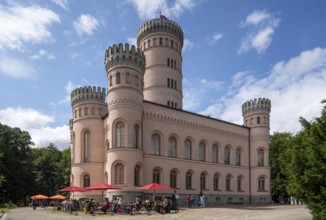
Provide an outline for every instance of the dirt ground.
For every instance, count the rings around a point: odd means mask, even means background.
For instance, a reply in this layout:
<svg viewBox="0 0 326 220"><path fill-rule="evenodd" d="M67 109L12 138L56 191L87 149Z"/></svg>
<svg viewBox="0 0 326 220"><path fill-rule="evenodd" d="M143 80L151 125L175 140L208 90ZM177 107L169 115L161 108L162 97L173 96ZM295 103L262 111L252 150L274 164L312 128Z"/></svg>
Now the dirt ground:
<svg viewBox="0 0 326 220"><path fill-rule="evenodd" d="M52 220L70 219L77 220L91 219L96 220L102 220L106 219L113 220L169 220L177 219L198 220L211 220L215 219L222 220L311 220L312 218L307 208L303 205L289 206L291 205L266 205L262 206L244 205L236 205L232 206L226 206L210 208L193 208L195 209L182 208L178 213L174 213L162 215L157 213L152 213L150 216L144 213L131 216L132 215L122 215L118 214L112 215L108 214L104 215L86 215L81 212L71 214L60 211L55 211L51 208L46 209L42 208L38 208L34 210L30 207L12 209L9 213L6 214L5 220L39 220L43 219Z"/></svg>

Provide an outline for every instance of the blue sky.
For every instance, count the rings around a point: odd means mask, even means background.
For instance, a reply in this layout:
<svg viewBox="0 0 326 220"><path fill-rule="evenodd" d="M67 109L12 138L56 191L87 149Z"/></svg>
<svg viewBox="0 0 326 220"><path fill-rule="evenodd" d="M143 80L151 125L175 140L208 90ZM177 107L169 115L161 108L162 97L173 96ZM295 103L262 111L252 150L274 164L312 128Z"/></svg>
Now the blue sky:
<svg viewBox="0 0 326 220"><path fill-rule="evenodd" d="M15 127L19 127L29 132L36 146L45 146L52 142L60 148L66 148L69 144L69 133L68 122L71 117L70 93L74 88L85 85L107 87L107 80L104 65L104 57L105 49L115 43L135 43L138 28L145 21L159 16L159 12L179 23L184 30L183 67L183 105L185 110L236 123L242 124L241 106L243 102L258 97L270 98L272 102L271 125L271 133L286 131L296 133L301 129L298 120L301 115L309 120L320 115L321 107L320 101L326 98L326 2L322 0L305 1L301 0L196 0L91 0L9 0L0 2L0 123Z"/></svg>

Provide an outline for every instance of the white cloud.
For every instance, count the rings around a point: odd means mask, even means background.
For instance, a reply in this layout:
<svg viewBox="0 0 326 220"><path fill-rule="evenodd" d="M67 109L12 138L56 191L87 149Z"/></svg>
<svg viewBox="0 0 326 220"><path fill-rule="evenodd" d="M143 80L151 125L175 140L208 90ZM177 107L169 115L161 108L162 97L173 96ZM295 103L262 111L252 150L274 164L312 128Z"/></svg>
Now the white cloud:
<svg viewBox="0 0 326 220"><path fill-rule="evenodd" d="M31 135L32 139L36 146L46 146L50 143L54 143L58 146L59 143L61 147L67 147L69 144L69 126L65 125L56 127L50 127L49 124L54 122L54 117L46 115L34 109L28 108L11 108L9 107L4 109L0 109L0 119L1 123L5 124L12 127L18 127L26 131Z"/></svg>
<svg viewBox="0 0 326 220"><path fill-rule="evenodd" d="M70 81L68 81L65 87L66 92L66 96L62 99L56 102L52 102L49 104L53 106L57 105L70 103L71 99L71 93L75 88L80 87L82 86L78 85L75 85Z"/></svg>
<svg viewBox="0 0 326 220"><path fill-rule="evenodd" d="M225 82L217 81L209 81L205 79L200 80L196 80L195 82L185 79L183 79L183 109L194 112L195 111L199 109L202 105L204 101L208 100L202 97L212 97L212 94L215 94L221 90L224 83Z"/></svg>
<svg viewBox="0 0 326 220"><path fill-rule="evenodd" d="M245 28L249 28L249 31L246 36L242 39L240 47L238 50L239 54L248 52L251 48L256 50L257 54L263 54L266 50L271 44L273 39L273 35L280 22L280 18L277 17L263 10L264 11L255 11L248 15L245 21L240 22L240 27Z"/></svg>
<svg viewBox="0 0 326 220"><path fill-rule="evenodd" d="M176 0L171 4L169 4L168 0L150 0L152 1L144 0L129 0L130 3L134 6L137 11L139 17L144 20L149 19L151 19L159 16L160 10L163 15L164 15L168 17L178 17L187 10L190 11L196 6L195 0Z"/></svg>
<svg viewBox="0 0 326 220"><path fill-rule="evenodd" d="M231 121L238 124L242 124L241 106L244 102L254 98L268 98L272 101L271 122L271 132L280 131L297 132L301 128L298 120L300 116L304 117L308 120L312 120L314 117L319 116L322 106L320 101L326 97L326 92L325 88L326 82L326 49L316 48L311 50L305 51L299 55L287 61L281 61L275 64L271 69L270 73L264 78L258 79L249 72L244 72L238 73L233 77L233 81L227 90L227 94L223 96L217 101L208 107L203 113L205 115L212 115L227 121ZM234 88L238 85L238 89Z"/></svg>
<svg viewBox="0 0 326 220"><path fill-rule="evenodd" d="M65 10L68 11L68 0L51 0L52 2L58 5Z"/></svg>
<svg viewBox="0 0 326 220"><path fill-rule="evenodd" d="M128 45L133 45L137 46L137 38L132 37L128 37L127 40L127 42L130 44Z"/></svg>
<svg viewBox="0 0 326 220"><path fill-rule="evenodd" d="M11 58L6 56L2 56L0 60L0 74L6 75L17 79L26 79L33 80L37 78L37 71L35 67L29 63L24 61L20 59Z"/></svg>
<svg viewBox="0 0 326 220"><path fill-rule="evenodd" d="M74 52L70 54L71 59L75 60L76 59L82 56L81 55L81 54L77 52Z"/></svg>
<svg viewBox="0 0 326 220"><path fill-rule="evenodd" d="M217 33L213 35L209 43L209 44L213 44L217 42L218 41L223 38L223 34L221 33Z"/></svg>
<svg viewBox="0 0 326 220"><path fill-rule="evenodd" d="M0 5L0 49L4 50L8 49L24 51L25 49L24 42L41 43L52 40L52 35L48 28L54 23L60 22L60 19L58 15L52 11L48 9L35 6L24 7L17 4L14 4L8 7Z"/></svg>
<svg viewBox="0 0 326 220"><path fill-rule="evenodd" d="M97 30L99 23L97 19L91 15L87 14L83 14L75 21L73 21L73 25L76 31L79 36L83 36L85 34L89 36L92 35L95 30Z"/></svg>
<svg viewBox="0 0 326 220"><path fill-rule="evenodd" d="M194 47L195 43L186 38L185 40L184 38L184 44L182 49L182 53L183 52L189 51Z"/></svg>
<svg viewBox="0 0 326 220"><path fill-rule="evenodd" d="M31 56L30 55L30 59L35 60L39 59L46 58L50 60L52 60L56 58L54 54L50 53L46 52L48 51L43 50L39 50L39 52L38 53Z"/></svg>

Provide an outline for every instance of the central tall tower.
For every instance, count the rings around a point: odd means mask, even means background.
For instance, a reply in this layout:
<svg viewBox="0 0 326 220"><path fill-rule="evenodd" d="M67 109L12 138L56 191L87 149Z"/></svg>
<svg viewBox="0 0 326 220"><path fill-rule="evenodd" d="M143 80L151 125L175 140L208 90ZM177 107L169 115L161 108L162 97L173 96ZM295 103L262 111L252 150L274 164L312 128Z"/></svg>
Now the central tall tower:
<svg viewBox="0 0 326 220"><path fill-rule="evenodd" d="M144 98L145 100L161 104L173 108L182 109L182 101L183 97L182 90L182 58L183 36L182 28L175 22L162 15L160 17L146 22L139 28L138 32L137 45L144 52L146 59L146 65L144 77Z"/></svg>

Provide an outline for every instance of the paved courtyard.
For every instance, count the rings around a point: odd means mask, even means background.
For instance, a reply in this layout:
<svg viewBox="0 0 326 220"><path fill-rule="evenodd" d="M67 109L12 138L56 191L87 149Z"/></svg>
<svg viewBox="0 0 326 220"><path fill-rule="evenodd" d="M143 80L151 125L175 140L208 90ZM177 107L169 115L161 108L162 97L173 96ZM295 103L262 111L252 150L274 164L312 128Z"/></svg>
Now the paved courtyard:
<svg viewBox="0 0 326 220"><path fill-rule="evenodd" d="M293 206L287 205L277 205L255 206L249 206L238 205L234 206L228 206L209 208L197 208L193 209L183 208L177 213L173 213L164 215L154 213L151 215L144 214L139 214L132 216L115 214L117 215L85 215L81 211L77 215L66 213L59 211L55 211L51 208L46 209L42 208L38 208L33 211L31 207L17 208L12 210L6 214L5 220L62 220L68 219L77 220L86 220L84 219L102 220L106 219L113 220L156 220L160 219L165 220L179 219L196 220L209 220L213 219L226 220L283 220L311 220L312 218L307 208L302 205Z"/></svg>

